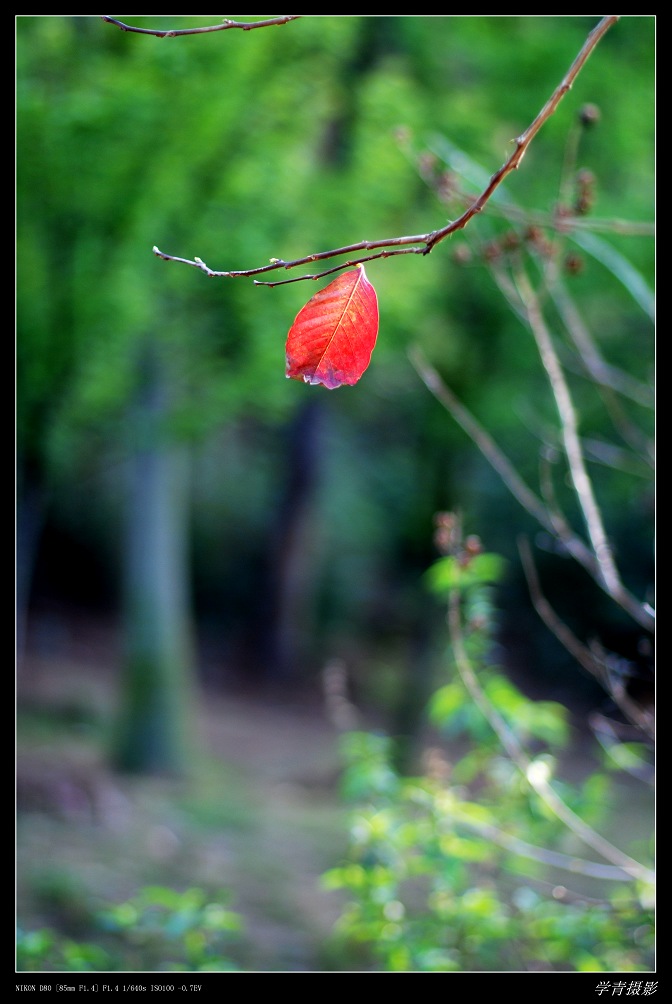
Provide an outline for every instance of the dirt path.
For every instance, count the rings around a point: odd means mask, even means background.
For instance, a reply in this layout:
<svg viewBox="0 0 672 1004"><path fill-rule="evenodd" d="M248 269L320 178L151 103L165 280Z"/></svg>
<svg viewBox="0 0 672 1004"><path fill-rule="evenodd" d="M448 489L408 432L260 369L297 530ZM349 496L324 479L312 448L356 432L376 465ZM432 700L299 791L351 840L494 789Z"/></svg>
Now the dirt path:
<svg viewBox="0 0 672 1004"><path fill-rule="evenodd" d="M320 889L320 875L338 862L346 847L346 815L338 794L338 734L317 702L292 703L243 694L203 695L198 712L198 770L190 782L118 777L107 768L104 737L118 696L114 646L94 632L74 645L37 646L27 656L21 688L17 767L18 828L17 899L20 920L27 930L53 926L76 938L90 938L89 916L105 903L120 902L148 884L221 890L243 919L245 931L238 953L244 968L263 971L323 971L326 945L340 910L338 896Z"/></svg>

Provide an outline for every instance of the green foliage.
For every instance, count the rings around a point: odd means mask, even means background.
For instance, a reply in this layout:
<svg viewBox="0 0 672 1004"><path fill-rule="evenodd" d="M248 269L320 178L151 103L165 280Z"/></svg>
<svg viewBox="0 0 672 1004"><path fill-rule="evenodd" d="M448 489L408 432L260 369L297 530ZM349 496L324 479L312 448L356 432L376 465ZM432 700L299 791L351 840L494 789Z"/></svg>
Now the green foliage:
<svg viewBox="0 0 672 1004"><path fill-rule="evenodd" d="M50 972L55 971L80 972L111 971L111 956L106 950L96 945L79 943L70 938L63 937L48 929L27 932L18 927L16 942L16 969L20 972Z"/></svg>
<svg viewBox="0 0 672 1004"><path fill-rule="evenodd" d="M343 737L344 795L358 804L352 815L348 860L324 875L325 889L345 891L349 898L336 930L347 946L363 949L371 967L391 971L644 971L652 967L653 919L648 891L615 869L608 876L618 891L612 893L599 866L585 864L594 886L587 893L576 875L582 871L568 830L527 783L532 774L551 780L568 737L566 709L551 702L531 702L499 672L478 662L479 680L486 703L521 745L534 740L539 751L528 763L526 774L502 752L501 744L459 677L442 686L430 701L429 717L451 742L428 751L423 776L404 778L393 771L394 743L384 736L356 732ZM598 770L578 786L556 780L554 788L573 811L595 826L604 822L603 808L608 802L608 774ZM467 585L457 580L467 602L465 623L473 628L466 641L471 654L484 652L493 621L482 616L490 601L476 574ZM441 592L446 564L443 558L432 584ZM452 751L458 738L472 746L456 760ZM571 891L564 884L562 867L571 873ZM468 613L480 609L477 628ZM625 744L621 756L632 755Z"/></svg>
<svg viewBox="0 0 672 1004"><path fill-rule="evenodd" d="M358 748L363 759L350 762L345 778L346 791L360 791L362 803L351 819L349 861L325 874L324 888L346 890L349 900L336 929L345 944L366 946L373 966L389 971L513 970L642 971L651 968L653 945L653 915L633 888L614 896L604 892L598 901L569 891L558 882L549 887L546 868L497 846L495 834L516 832L548 849L553 841L562 844L563 827L542 818L516 775L504 772L494 758L480 765L477 797L457 783L461 765L439 764L452 774L449 780L427 777L389 780L383 796L379 778L390 775L390 753L378 737L358 737L348 751Z"/></svg>
<svg viewBox="0 0 672 1004"><path fill-rule="evenodd" d="M29 932L17 931L17 971L158 971L179 972L236 971L237 967L228 956L228 944L241 932L241 919L220 902L213 902L199 887L180 892L161 886L143 888L133 899L101 911L96 919L100 944L79 943L47 929Z"/></svg>
<svg viewBox="0 0 672 1004"><path fill-rule="evenodd" d="M208 280L194 269L158 261L150 254L153 243L170 253L201 256L214 268L251 268L279 255L287 259L362 239L430 231L453 213L438 202L412 151L450 163L436 137L475 160L488 179L561 78L595 21L589 16L319 16L277 29L163 40L120 32L94 16L17 17L18 464L21 490L34 479L53 488L52 523L86 546L116 582L120 467L135 436L126 411L139 382L138 347L148 336L158 339L173 395L161 433L168 441L188 439L203 444L195 474L194 573L199 603L240 624L239 600L259 593L269 514L283 488L282 421L312 393L284 379L283 337L312 283L265 290L244 279ZM502 433L513 461L536 472L543 398L536 357L483 268L458 268L451 258L475 232L484 242L501 224L494 200L472 225L427 257L395 257L369 266L381 303L381 334L364 392L319 396L325 418L319 465L324 487L316 504L317 552L324 557L315 591L324 614L318 627L370 641L371 625L383 604L402 631L416 577L427 564L426 529L433 510L455 500L492 528L492 546L508 556L522 517L412 371L404 350L417 342L486 424ZM588 99L603 106L602 122L588 135L584 154L599 180L600 214L647 220L652 212L654 18L625 16L607 36L506 185L508 199L549 214L557 198L565 140L577 108ZM585 274L572 280L594 291L600 331L635 374L646 360L642 329L614 295L612 274L589 256ZM649 240L609 234L609 240L645 277L652 262ZM625 506L609 484L605 500L630 532L641 497L634 493ZM174 28L174 17L134 17L138 27ZM640 563L647 550L625 534L621 549ZM181 26L209 24L208 17L179 16ZM535 431L532 442L519 431L521 412Z"/></svg>
<svg viewBox="0 0 672 1004"><path fill-rule="evenodd" d="M499 554L478 554L466 566L453 556L446 556L434 563L427 572L427 580L430 588L439 595L446 594L453 589L463 589L472 584L484 582L496 582L502 579L505 568L505 563Z"/></svg>

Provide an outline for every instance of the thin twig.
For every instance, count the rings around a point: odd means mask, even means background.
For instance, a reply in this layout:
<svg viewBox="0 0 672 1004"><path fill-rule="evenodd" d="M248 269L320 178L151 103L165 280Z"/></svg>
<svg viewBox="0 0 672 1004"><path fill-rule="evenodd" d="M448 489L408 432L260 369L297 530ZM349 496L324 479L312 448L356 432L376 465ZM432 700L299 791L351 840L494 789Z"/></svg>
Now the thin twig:
<svg viewBox="0 0 672 1004"><path fill-rule="evenodd" d="M507 754L530 786L544 803L574 834L608 861L622 869L634 878L653 884L655 877L651 870L617 848L593 829L568 806L551 786L546 776L529 757L513 732L497 710L493 707L481 687L465 649L461 621L460 595L458 590L453 590L449 599L448 619L456 665L461 678L471 697L496 734Z"/></svg>
<svg viewBox="0 0 672 1004"><path fill-rule="evenodd" d="M562 230L570 235L575 231L649 237L656 236L656 226L654 222L627 220L615 217L603 218L592 216L588 217L567 211L567 215L563 214L561 222ZM445 176L428 176L428 172L420 169L418 173L441 202L446 205L460 202L467 206L471 203L473 196L457 184L457 176L463 172L462 165L457 166L445 151L446 140L441 136L442 145L438 152L432 149L431 153L447 163L451 170L450 186L447 193L441 188L445 182ZM515 205L508 194L505 201L494 201L489 206L489 212L493 215L507 220L511 223L517 223L544 228L556 229L559 223L557 211L547 212L539 210L532 210ZM418 170L417 155L408 155L409 163ZM449 149L462 159L465 155L461 150L450 145Z"/></svg>
<svg viewBox="0 0 672 1004"><path fill-rule="evenodd" d="M636 755L631 745L624 757L623 752L623 741L612 721L599 712L595 712L589 716L589 724L596 739L600 746L618 768L622 770L653 788L655 784L655 768L653 764L640 756ZM636 734L635 741L640 738Z"/></svg>
<svg viewBox="0 0 672 1004"><path fill-rule="evenodd" d="M614 218L603 219L595 217L586 218L572 215L562 217L563 229L569 231L587 231L591 233L598 233L617 234L627 236L655 236L656 228L654 223L638 221L631 221ZM557 215L552 213L546 213L539 211L529 211L509 205L497 207L496 211L498 215L512 222L519 221L527 224L553 228L557 226Z"/></svg>
<svg viewBox="0 0 672 1004"><path fill-rule="evenodd" d="M533 606L545 624L565 648L587 672L594 676L632 724L653 740L655 733L653 721L627 694L623 687L616 688L612 686L611 676L603 661L597 658L593 652L579 641L571 630L560 618L542 592L529 543L525 537L518 537L518 547Z"/></svg>
<svg viewBox="0 0 672 1004"><path fill-rule="evenodd" d="M452 793L447 793L451 800L449 812L456 822L492 841L517 856L534 860L573 873L611 881L631 881L632 874L620 865L616 866L594 862L531 844L490 824L475 820L471 814L460 811L460 806L452 802ZM347 694L347 670L342 660L335 659L328 662L323 671L323 687L327 712L329 717L339 732L348 732L360 727L360 713Z"/></svg>
<svg viewBox="0 0 672 1004"><path fill-rule="evenodd" d="M655 619L652 613L625 589L618 578L618 588L609 588L604 579L595 553L572 529L561 514L548 508L522 479L513 465L488 433L462 403L434 369L429 365L417 345L408 352L412 364L429 390L450 413L471 439L501 478L504 484L525 510L529 513L563 545L569 555L582 565L605 592L647 630L654 631Z"/></svg>
<svg viewBox="0 0 672 1004"><path fill-rule="evenodd" d="M516 283L527 314L528 323L535 339L542 362L547 374L558 412L564 448L574 489L584 520L598 568L598 582L610 596L642 626L652 631L655 622L650 612L627 591L621 580L604 527L601 513L585 463L578 433L578 420L567 383L536 295L522 266L516 270Z"/></svg>
<svg viewBox="0 0 672 1004"><path fill-rule="evenodd" d="M400 250L383 250L369 256L349 259L331 268L315 274L308 274L289 279L265 282L255 280L255 284L273 287L303 280L315 280L346 268L377 259L402 254L419 254L424 255L428 253L426 245L430 235L415 235L382 240L374 242L365 241L324 252L314 254L289 261L273 258L269 264L248 270L224 271L212 270L199 256L191 260L173 256L160 251L155 245L152 250L156 256L167 261L174 261L196 267L212 278L223 278L251 277L282 269L288 270L306 264L360 251L394 247ZM405 246L424 242L424 246L416 247Z"/></svg>
<svg viewBox="0 0 672 1004"><path fill-rule="evenodd" d="M654 460L652 453L652 445L642 437L643 442L639 450L635 449L635 444L631 443L625 448L598 438L583 438L583 447L587 459L611 469L627 473L634 476L644 478L650 481Z"/></svg>
<svg viewBox="0 0 672 1004"><path fill-rule="evenodd" d="M582 366L566 367L590 377L600 394L616 430L640 460L650 470L654 466L655 460L651 441L627 418L618 395L625 396L645 407L654 408L653 392L647 385L603 360L588 331L575 304L561 281L556 269L549 276L548 269L542 269L546 284L545 289L554 302L577 350ZM519 292L501 263L494 260L489 263L491 273L512 311L528 326L529 320Z"/></svg>
<svg viewBox="0 0 672 1004"><path fill-rule="evenodd" d="M655 464L653 443L629 418L623 406L622 396L650 410L655 407L653 388L617 367L611 365L604 360L585 323L578 308L558 274L548 283L548 291L573 342L585 371L595 385L608 412L615 429L622 439L651 470Z"/></svg>
<svg viewBox="0 0 672 1004"><path fill-rule="evenodd" d="M513 465L492 438L439 375L427 362L421 350L416 346L408 352L412 364L427 387L460 425L500 477L513 496L529 514L561 543L569 555L576 560L595 578L597 571L597 563L589 547L571 528L561 516L550 511L521 477Z"/></svg>
<svg viewBox="0 0 672 1004"><path fill-rule="evenodd" d="M275 270L288 269L362 251L374 251L371 255L361 258L351 258L328 270L319 273L271 283L255 282L259 285L281 285L288 282L316 279L354 265L397 254L429 254L435 246L452 234L464 228L474 216L482 212L492 195L508 174L518 169L532 140L555 111L563 98L571 88L578 74L603 35L618 21L620 16L605 16L590 33L564 78L528 128L514 140L515 148L512 154L492 177L479 197L469 205L459 218L446 226L424 234L373 241L364 240L344 247L314 254L290 261L274 258L268 265L246 270L213 270L198 257L191 260L166 254L154 246L153 253L161 259L190 265L201 270L210 277L252 277ZM387 251L382 249L403 247L404 250Z"/></svg>
<svg viewBox="0 0 672 1004"><path fill-rule="evenodd" d="M498 186L511 171L517 170L532 140L548 119L556 110L562 99L571 88L577 75L604 34L619 20L619 16L605 16L591 32L562 82L556 89L530 126L515 140L516 148L511 156L500 169L492 177L487 187L481 195L458 220L435 232L429 243L428 251L445 237L466 225L472 217L481 211Z"/></svg>
<svg viewBox="0 0 672 1004"><path fill-rule="evenodd" d="M595 383L613 390L639 404L650 409L654 406L652 389L631 375L609 364L604 360L566 287L558 275L549 285L549 292L575 345L588 374Z"/></svg>
<svg viewBox="0 0 672 1004"><path fill-rule="evenodd" d="M550 448L544 449L541 454L539 469L539 480L542 497L555 538L563 542L565 537L573 532L569 522L562 509L558 500L553 480L551 476L550 459L550 449L555 453L559 452L555 444ZM597 564L589 549L591 560L590 571L593 578L599 580L597 573Z"/></svg>
<svg viewBox="0 0 672 1004"><path fill-rule="evenodd" d="M620 866L602 864L533 845L490 824L478 822L467 813L461 814L459 809L451 807L451 814L458 823L502 847L517 856L526 858L573 873L609 881L632 881L632 874Z"/></svg>
<svg viewBox="0 0 672 1004"><path fill-rule="evenodd" d="M147 29L131 26L109 16L100 16L103 21L114 25L123 31L150 35L161 38L182 36L226 30L236 28L246 31L258 28L276 25L282 25L299 18L299 15L286 15L257 22L238 22L226 18L221 24L211 26L182 29L163 30Z"/></svg>
<svg viewBox="0 0 672 1004"><path fill-rule="evenodd" d="M649 409L653 408L653 394L650 387L629 374L607 363L601 355L564 283L555 268L551 278L547 269L541 268L546 281L546 291L552 299L575 346L585 370L593 382L599 387L616 392ZM518 290L501 264L496 261L490 261L490 270L501 292L516 315L527 322L527 315Z"/></svg>

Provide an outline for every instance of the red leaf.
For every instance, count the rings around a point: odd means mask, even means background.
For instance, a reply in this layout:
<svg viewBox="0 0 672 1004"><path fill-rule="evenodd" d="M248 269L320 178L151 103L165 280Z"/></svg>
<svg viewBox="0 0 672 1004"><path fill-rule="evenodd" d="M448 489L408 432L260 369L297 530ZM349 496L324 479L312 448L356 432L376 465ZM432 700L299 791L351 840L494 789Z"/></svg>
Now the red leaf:
<svg viewBox="0 0 672 1004"><path fill-rule="evenodd" d="M374 288L368 280L361 264L354 270L343 274L311 298L297 315L288 335L286 345L286 374L288 378L299 379L311 384L322 384L329 389L356 383L368 366L376 342L379 321L377 298Z"/></svg>

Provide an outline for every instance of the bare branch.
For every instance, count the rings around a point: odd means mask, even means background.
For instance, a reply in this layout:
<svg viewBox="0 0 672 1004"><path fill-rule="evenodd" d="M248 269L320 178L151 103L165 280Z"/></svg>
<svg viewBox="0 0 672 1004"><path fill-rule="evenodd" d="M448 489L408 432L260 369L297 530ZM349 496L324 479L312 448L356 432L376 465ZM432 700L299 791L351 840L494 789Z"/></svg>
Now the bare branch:
<svg viewBox="0 0 672 1004"><path fill-rule="evenodd" d="M466 652L461 622L460 595L456 589L450 595L448 615L452 646L458 671L462 680L472 699L495 732L507 754L531 787L548 808L576 835L605 859L635 878L653 885L654 876L651 870L617 848L593 829L567 805L552 787L548 778L529 757L512 730L491 703L482 689Z"/></svg>
<svg viewBox="0 0 672 1004"><path fill-rule="evenodd" d="M631 881L632 875L622 867L589 861L545 848L533 845L492 825L478 822L465 813L460 814L459 809L451 808L451 815L461 824L516 855L573 873L611 881Z"/></svg>
<svg viewBox="0 0 672 1004"><path fill-rule="evenodd" d="M594 652L581 643L571 630L560 618L542 592L529 543L525 537L519 537L518 547L533 606L545 624L566 649L588 673L595 677L603 688L610 696L633 725L650 738L654 739L654 722L629 696L623 687L612 686L611 674L603 661L596 656Z"/></svg>
<svg viewBox="0 0 672 1004"><path fill-rule="evenodd" d="M558 272L554 267L552 278L548 275L548 269L541 269L546 278L546 287L575 346L586 373L597 386L620 394L645 407L652 409L654 405L652 388L629 374L609 364L604 360ZM521 302L520 293L503 267L493 260L489 265L494 278L512 310L527 323L526 310ZM629 442L629 435L624 435L625 440ZM638 443L637 448L641 450L642 444Z"/></svg>
<svg viewBox="0 0 672 1004"><path fill-rule="evenodd" d="M374 241L364 241L344 247L314 254L288 262L281 259L272 259L269 265L247 270L211 270L199 257L191 260L166 254L154 247L152 252L163 260L180 262L198 268L210 277L250 277L280 269L289 269L314 262L352 254L361 251L373 251L377 253L361 258L353 258L321 273L302 276L294 280L282 280L276 283L256 283L266 285L278 285L288 281L301 281L305 279L315 279L350 266L397 254L408 253L426 255L438 244L455 232L464 228L474 216L483 211L490 198L507 175L518 168L533 138L556 110L562 99L571 88L577 75L604 34L618 21L620 16L605 16L590 33L564 78L528 128L514 140L515 150L502 166L491 178L481 195L473 201L461 216L444 227L425 234ZM382 249L403 247L405 250L388 251ZM253 27L264 24L258 21ZM416 248L407 245L422 245ZM241 26L234 23L228 26Z"/></svg>
<svg viewBox="0 0 672 1004"><path fill-rule="evenodd" d="M545 267L542 271L546 282L546 290L553 300L578 353L578 362L572 367L566 366L591 379L601 397L616 430L625 442L635 453L642 467L653 468L655 463L653 444L628 418L623 408L620 397L626 397L649 409L654 407L653 391L644 383L604 361L587 328L578 310L554 268L550 277L549 270ZM513 312L528 326L529 320L519 292L507 272L497 260L489 261L490 272ZM600 453L595 455L600 462L605 463L605 443ZM612 447L611 456L613 462L617 455ZM624 453L621 458L621 467L625 458Z"/></svg>
<svg viewBox="0 0 672 1004"><path fill-rule="evenodd" d="M217 25L197 28L163 30L147 29L131 26L109 16L100 16L103 21L114 25L123 31L150 35L161 38L196 34L227 30L232 28L236 28L248 31L257 28L283 24L298 19L300 15L287 15L256 22L239 22L228 19Z"/></svg>
<svg viewBox="0 0 672 1004"><path fill-rule="evenodd" d="M559 220L557 209L550 211L532 210L515 205L508 194L506 200L489 204L489 213L510 222L550 229L562 229L563 233L587 232L649 237L656 236L656 222L626 220L616 217L602 218L591 216L577 215L567 207L563 207L563 214ZM418 157L409 151L402 136L400 146L429 188L443 204L463 203L467 208L474 197L459 185L457 177L464 173L465 153L441 136L439 150L436 149L437 137L429 146L430 156L436 155L451 168L450 175L443 173L436 176L424 169L422 162L426 152ZM471 188L477 187L470 175Z"/></svg>
<svg viewBox="0 0 672 1004"><path fill-rule="evenodd" d="M522 302L526 310L528 323L535 339L542 362L547 374L559 416L561 433L573 487L581 510L598 568L598 581L609 595L632 616L634 620L648 630L653 630L654 620L649 611L625 589L616 566L611 546L606 534L601 513L586 466L578 433L578 422L568 385L566 381L537 297L522 266L516 270L516 281Z"/></svg>
<svg viewBox="0 0 672 1004"><path fill-rule="evenodd" d="M654 631L655 619L652 612L628 592L621 582L617 572L614 579L605 580L603 570L594 548L590 548L572 529L560 513L549 508L527 485L490 435L462 403L434 369L427 362L417 346L408 352L411 362L426 386L451 414L479 449L523 508L528 512L561 543L568 553L586 569L600 587L646 630ZM603 525L598 511L599 527ZM600 533L593 528L598 540Z"/></svg>
<svg viewBox="0 0 672 1004"><path fill-rule="evenodd" d="M620 769L653 788L655 784L655 768L653 763L636 754L631 746L624 757L622 746L624 741L622 737L623 725L617 725L604 715L598 712L593 712L589 717L588 721L594 735L603 750ZM639 736L635 733L634 740L638 740Z"/></svg>
<svg viewBox="0 0 672 1004"><path fill-rule="evenodd" d="M534 493L520 476L515 468L490 435L480 424L426 360L419 348L415 347L408 353L412 364L427 387L469 436L500 477L513 496L530 515L562 544L568 554L576 560L595 578L597 571L597 563L589 547L571 528L561 516L548 508L540 498Z"/></svg>
<svg viewBox="0 0 672 1004"><path fill-rule="evenodd" d="M494 825L474 819L471 813L463 812L458 801L453 803L451 798L450 814L458 825L462 825L497 844L515 855L538 861L569 872L612 881L631 881L632 874L622 867L595 862L530 844ZM323 690L327 712L338 732L349 732L361 726L359 711L347 695L347 670L342 660L334 659L327 663L323 671Z"/></svg>
<svg viewBox="0 0 672 1004"><path fill-rule="evenodd" d="M208 277L223 278L251 277L280 269L288 270L300 266L354 252L373 249L380 247L385 248L408 244L427 243L428 234L380 240L375 242L363 241L337 249L310 255L290 261L273 258L268 265L246 270L225 271L211 270L199 256L191 260L162 253L155 245L152 250L155 255L167 261L174 261L190 265L203 271ZM405 248L398 250L385 250L369 256L346 260L338 265L318 273L304 275L288 280L280 280L273 282L260 282L255 279L255 285L275 286L308 279L317 279L340 270L376 259L388 257L399 254L427 254L427 246Z"/></svg>
<svg viewBox="0 0 672 1004"><path fill-rule="evenodd" d="M287 262L280 259L272 259L269 265L243 271L217 271L210 269L198 256L191 260L168 255L160 251L156 246L152 249L154 254L163 260L180 262L202 270L208 277L250 277L283 268L288 269L353 251L384 245L411 243L423 239L418 237L401 237L390 241L376 242L363 242L333 251L313 255ZM425 254L427 249L410 247L396 250L386 250L373 255L347 260L336 266L314 274L307 274L289 279L266 282L254 280L255 285L272 287L310 279L315 280L349 267L379 258L384 258L402 254Z"/></svg>
<svg viewBox="0 0 672 1004"><path fill-rule="evenodd" d="M653 389L626 372L607 363L602 357L565 285L558 275L548 285L550 294L575 345L588 374L595 383L629 398L639 404L650 409L654 407Z"/></svg>
<svg viewBox="0 0 672 1004"><path fill-rule="evenodd" d="M562 222L564 230L579 231L587 231L591 233L604 233L631 236L654 237L656 230L655 224L642 221L632 221L615 218L603 219L595 217L587 218L573 215L563 216ZM493 206L490 211L512 222L518 221L526 224L552 228L558 225L557 214L538 211L530 211L506 204L506 206Z"/></svg>
<svg viewBox="0 0 672 1004"><path fill-rule="evenodd" d="M516 148L511 156L499 170L492 177L487 187L478 199L455 222L433 234L428 244L428 252L440 241L450 234L464 227L472 217L481 211L498 186L511 171L518 169L531 141L547 120L556 110L562 99L571 88L576 77L596 45L609 28L618 21L619 16L605 16L589 35L580 52L572 64L566 76L528 128L515 140Z"/></svg>

